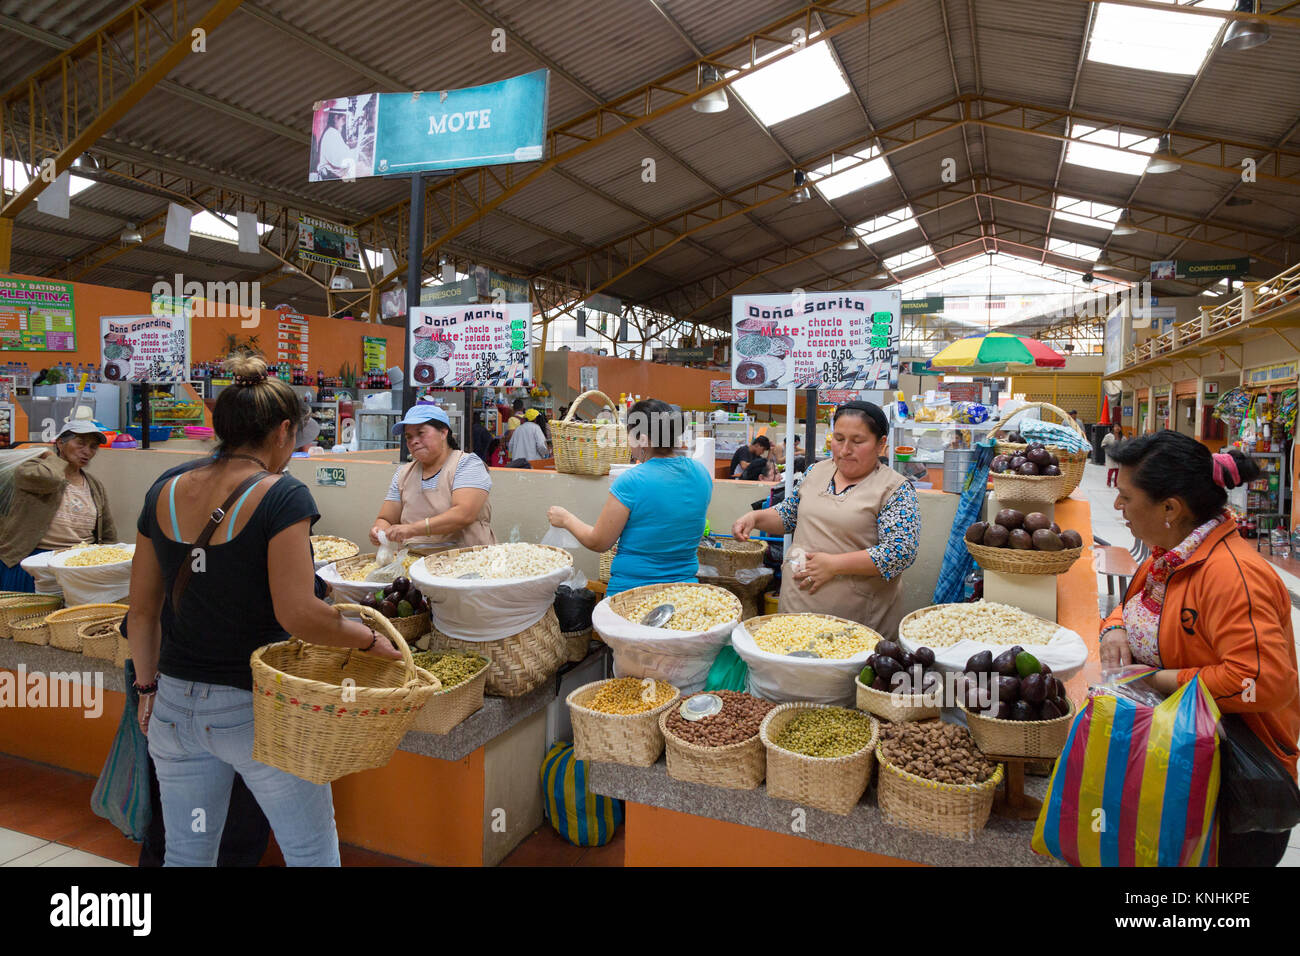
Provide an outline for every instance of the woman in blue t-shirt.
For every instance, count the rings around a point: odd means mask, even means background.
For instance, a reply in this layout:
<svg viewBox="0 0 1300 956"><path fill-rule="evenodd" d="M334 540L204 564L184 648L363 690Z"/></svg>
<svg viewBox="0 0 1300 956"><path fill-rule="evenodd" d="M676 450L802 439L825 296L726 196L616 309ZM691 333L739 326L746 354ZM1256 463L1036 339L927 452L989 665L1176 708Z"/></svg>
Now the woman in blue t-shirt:
<svg viewBox="0 0 1300 956"><path fill-rule="evenodd" d="M650 399L637 402L628 414L628 437L632 457L642 463L613 479L609 495L594 526L586 524L562 507L552 506L547 513L551 524L571 532L586 549L603 553L617 542L618 550L612 564L607 594L612 595L647 584L694 581L698 568L697 549L703 534L713 481L706 468L692 459L673 455L682 430L682 415L662 400Z"/></svg>

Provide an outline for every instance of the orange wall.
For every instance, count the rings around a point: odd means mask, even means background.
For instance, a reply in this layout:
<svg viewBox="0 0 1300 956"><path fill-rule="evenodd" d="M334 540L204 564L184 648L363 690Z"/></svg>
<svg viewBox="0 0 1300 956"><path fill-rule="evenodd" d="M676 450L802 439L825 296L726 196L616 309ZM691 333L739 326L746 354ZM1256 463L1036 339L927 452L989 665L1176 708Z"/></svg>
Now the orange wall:
<svg viewBox="0 0 1300 956"><path fill-rule="evenodd" d="M27 362L33 372L60 362L100 364L100 316L150 314L150 293L82 283L73 283L77 324L76 337L77 350L73 352L32 352L0 350L0 362ZM313 375L318 367L328 375L337 375L342 363L347 362L359 368L362 361L362 336L382 337L387 340L387 367L404 365L403 329L382 324L366 323L308 315L309 333L309 365ZM214 360L224 355L225 332L237 333L241 339L252 333L259 336L258 345L273 358L277 333L277 312L259 309L259 327L243 329L239 318L209 318L197 314L191 321L191 356L197 362ZM18 276L22 278L42 279L35 276Z"/></svg>

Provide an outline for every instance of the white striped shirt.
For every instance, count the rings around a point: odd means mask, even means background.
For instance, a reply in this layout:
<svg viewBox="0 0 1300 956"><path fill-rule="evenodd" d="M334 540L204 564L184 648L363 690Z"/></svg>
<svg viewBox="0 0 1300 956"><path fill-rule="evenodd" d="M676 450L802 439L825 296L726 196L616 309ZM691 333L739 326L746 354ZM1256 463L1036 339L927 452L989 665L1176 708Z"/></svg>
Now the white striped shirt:
<svg viewBox="0 0 1300 956"><path fill-rule="evenodd" d="M481 489L490 493L492 482L488 471L482 460L475 455L463 452L452 482L452 490L467 488ZM385 497L386 501L401 501L401 489L398 480L406 466L401 465L395 473L388 492ZM428 478L421 478L421 486L424 491L436 491L442 472L441 468L439 472ZM414 467L420 467L418 463Z"/></svg>

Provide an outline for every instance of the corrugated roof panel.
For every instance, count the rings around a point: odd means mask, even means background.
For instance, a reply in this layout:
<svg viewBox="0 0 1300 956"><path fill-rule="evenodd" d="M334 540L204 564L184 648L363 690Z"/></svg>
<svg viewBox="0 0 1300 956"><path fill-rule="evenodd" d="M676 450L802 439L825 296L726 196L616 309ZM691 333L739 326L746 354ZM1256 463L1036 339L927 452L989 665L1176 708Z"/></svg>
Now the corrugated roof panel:
<svg viewBox="0 0 1300 956"><path fill-rule="evenodd" d="M984 92L1051 106L1064 106L1068 104L1089 11L1089 5L1057 0L1000 0L996 3L975 3L975 32L978 43L978 64Z"/></svg>
<svg viewBox="0 0 1300 956"><path fill-rule="evenodd" d="M1080 112L1118 121L1128 120L1132 122L1162 128L1167 124L1183 100L1193 81L1193 77L1124 67L1103 63L1086 61L1081 74L1075 109Z"/></svg>
<svg viewBox="0 0 1300 956"><path fill-rule="evenodd" d="M787 165L787 161L779 146L771 141L755 118L746 113L734 96L729 109L722 113L701 114L687 108L676 111L648 125L648 132L678 160L691 165L704 177L725 191L756 181ZM655 148L644 140L640 141L647 157L657 155ZM742 152L734 148L736 142L746 142L748 148Z"/></svg>
<svg viewBox="0 0 1300 956"><path fill-rule="evenodd" d="M1300 112L1300 30L1273 30L1269 42L1245 51L1215 50L1201 84L1191 97L1178 122L1177 128L1273 146L1295 124ZM1291 140L1292 149L1298 148L1294 134Z"/></svg>

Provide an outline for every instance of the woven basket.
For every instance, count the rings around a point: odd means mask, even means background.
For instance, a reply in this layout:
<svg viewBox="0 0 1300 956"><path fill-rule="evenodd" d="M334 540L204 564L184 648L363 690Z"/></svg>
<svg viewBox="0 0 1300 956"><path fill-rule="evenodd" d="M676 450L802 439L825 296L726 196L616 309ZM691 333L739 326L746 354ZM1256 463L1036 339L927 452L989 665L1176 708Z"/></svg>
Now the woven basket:
<svg viewBox="0 0 1300 956"><path fill-rule="evenodd" d="M339 609L355 613L388 636L403 655L400 662L365 654L355 649L314 645L292 640L260 647L251 654L254 724L253 758L314 783L326 783L350 773L387 765L421 708L442 687L434 676L414 665L408 644L380 612L361 606L343 604Z"/></svg>
<svg viewBox="0 0 1300 956"><path fill-rule="evenodd" d="M766 754L761 737L757 734L743 741L719 747L707 747L687 742L673 735L666 724L672 708L665 708L659 716L659 728L665 742L667 773L674 779L727 789L750 790L757 788L764 779L766 772Z"/></svg>
<svg viewBox="0 0 1300 956"><path fill-rule="evenodd" d="M1042 575L1047 574L1061 574L1068 570L1082 554L1082 547L1054 552L1008 548L997 548L966 542L966 547L976 562L982 569L1007 573Z"/></svg>
<svg viewBox="0 0 1300 956"><path fill-rule="evenodd" d="M83 623L77 629L84 657L108 661L116 661L118 642L121 638L120 621L102 620Z"/></svg>
<svg viewBox="0 0 1300 956"><path fill-rule="evenodd" d="M856 689L856 708L880 718L895 723L933 719L939 717L941 710L940 706L927 705L923 703L924 695L896 695L890 692L877 690L861 683L859 677L855 676L854 680Z"/></svg>
<svg viewBox="0 0 1300 956"><path fill-rule="evenodd" d="M624 617L642 599L669 588L681 587L706 588L715 593L720 599L731 603L734 620L739 623L743 610L740 599L724 588L714 585L683 582L685 583L644 585L621 592L609 599L610 607L614 612ZM665 629L667 633L684 634L687 632L669 631Z"/></svg>
<svg viewBox="0 0 1300 956"><path fill-rule="evenodd" d="M1071 701L1069 712L1062 717L1037 721L1016 721L993 718L974 713L962 706L971 735L980 750L994 757L1021 757L1057 759L1063 751L1076 710Z"/></svg>
<svg viewBox="0 0 1300 956"><path fill-rule="evenodd" d="M417 715L410 730L435 734L445 734L483 707L484 701L484 691L491 662L485 659L479 671L468 679L450 687L444 687L433 695Z"/></svg>
<svg viewBox="0 0 1300 956"><path fill-rule="evenodd" d="M826 706L802 702L782 704L770 711L760 726L760 736L766 751L767 795L843 815L849 814L860 800L870 780L880 727L873 717L873 732L869 743L856 753L843 757L831 758L811 757L785 750L771 742L800 710L824 708Z"/></svg>
<svg viewBox="0 0 1300 956"><path fill-rule="evenodd" d="M664 750L665 743L659 720L660 715L680 700L680 693L674 686L672 697L665 703L643 713L630 715L616 715L588 709L585 705L609 681L601 680L575 688L566 699L573 729L575 759L611 762L635 766L652 766Z"/></svg>
<svg viewBox="0 0 1300 956"><path fill-rule="evenodd" d="M318 569L330 563L356 556L361 551L357 544L347 539L331 535L313 535L309 537L313 547L314 563ZM349 551L339 558L325 560L314 558L314 549L317 544L326 542L340 544L346 546Z"/></svg>
<svg viewBox="0 0 1300 956"><path fill-rule="evenodd" d="M768 543L759 541L726 541L720 549L701 543L697 549L698 563L716 568L720 577L734 577L738 570L762 567Z"/></svg>
<svg viewBox="0 0 1300 956"><path fill-rule="evenodd" d="M1071 494L1081 482L1089 455L1088 449L1072 452L1051 444L1044 444L1049 452L1057 456L1062 476L1065 480L1061 497L1054 500L1063 500ZM1046 409L1061 419L1062 423L1072 428L1087 442L1086 432L1065 411L1054 404L1043 402L1025 404L992 429L991 435L996 439L999 431L1021 412L1035 408ZM997 440L996 453L1011 455L1023 453L1028 447L1028 443L1015 443Z"/></svg>
<svg viewBox="0 0 1300 956"><path fill-rule="evenodd" d="M19 595L0 599L0 638L11 637L9 627L10 621L37 613L49 614L61 607L63 602L61 596L24 593Z"/></svg>
<svg viewBox="0 0 1300 956"><path fill-rule="evenodd" d="M1007 502L1015 503L1051 505L1067 496L1063 490L1067 479L1063 474L1059 476L1032 476L990 473L989 477L992 481L995 495L1005 508Z"/></svg>
<svg viewBox="0 0 1300 956"><path fill-rule="evenodd" d="M11 637L16 642L45 646L49 644L49 629L46 623L46 616L43 612L14 619L8 625Z"/></svg>
<svg viewBox="0 0 1300 956"><path fill-rule="evenodd" d="M877 801L885 821L889 824L941 837L971 842L988 821L997 788L1003 778L1004 768L1000 763L989 779L980 784L960 785L931 781L895 767L883 755L883 745L878 745L876 755L880 768L877 787Z"/></svg>
<svg viewBox="0 0 1300 956"><path fill-rule="evenodd" d="M389 622L393 627L409 644L413 644L431 631L431 615L429 611L423 611L404 618L388 618Z"/></svg>
<svg viewBox="0 0 1300 956"><path fill-rule="evenodd" d="M578 662L584 660L588 654L593 633L591 628L562 633L566 643L567 658L568 662Z"/></svg>
<svg viewBox="0 0 1300 956"><path fill-rule="evenodd" d="M598 576L598 580L608 583L612 572L612 563L614 558L617 553L617 548L613 547L601 555Z"/></svg>
<svg viewBox="0 0 1300 956"><path fill-rule="evenodd" d="M486 692L494 696L517 697L527 694L552 677L567 657L567 646L553 608L549 608L539 621L523 631L500 640L483 642L466 641L449 637L433 626L430 650L453 650L486 656L491 662L487 673Z"/></svg>
<svg viewBox="0 0 1300 956"><path fill-rule="evenodd" d="M590 423L573 421L575 411L583 401L594 396L604 400L603 406L617 413L615 403L599 390L589 390L578 396L570 406L564 419L550 423L556 471L560 473L603 476L609 473L611 464L631 462L626 425L619 422L594 422Z"/></svg>
<svg viewBox="0 0 1300 956"><path fill-rule="evenodd" d="M101 621L121 622L129 608L124 604L109 603L74 605L55 611L47 616L50 634L49 645L60 649L80 653L82 648L79 630L82 624Z"/></svg>

